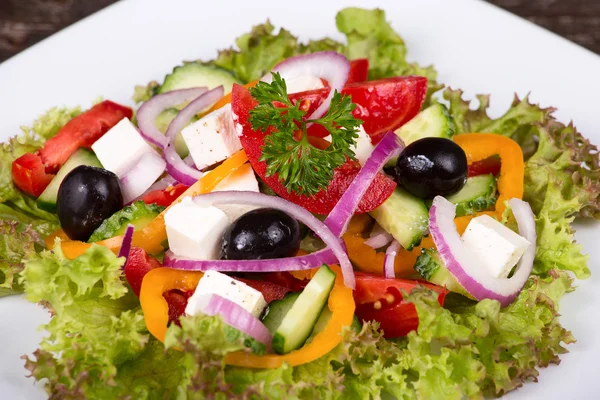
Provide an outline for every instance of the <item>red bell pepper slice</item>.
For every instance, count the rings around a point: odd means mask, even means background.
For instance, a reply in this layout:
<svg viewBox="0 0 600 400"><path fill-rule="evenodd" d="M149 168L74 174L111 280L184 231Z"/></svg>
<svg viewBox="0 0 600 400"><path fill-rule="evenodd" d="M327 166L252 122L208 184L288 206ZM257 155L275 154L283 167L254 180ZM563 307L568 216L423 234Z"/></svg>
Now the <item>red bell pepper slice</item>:
<svg viewBox="0 0 600 400"><path fill-rule="evenodd" d="M471 163L468 167L468 176L471 177L480 175L484 175L493 174L494 176L498 176L500 172L501 168L501 161L500 157L496 155L497 156L492 156L482 160Z"/></svg>
<svg viewBox="0 0 600 400"><path fill-rule="evenodd" d="M240 278L236 277L235 279L245 283L249 286L260 292L263 296L267 305L273 301L279 300L283 298L287 293L291 291L290 288L271 282L258 280L254 279L250 279Z"/></svg>
<svg viewBox="0 0 600 400"><path fill-rule="evenodd" d="M443 305L447 291L440 287L423 281L403 279L391 279L376 275L361 273L356 273L356 289L353 294L356 304L356 314L362 321L378 321L386 339L404 336L418 328L418 315L414 304L403 301L401 291L409 292L416 287L421 285L440 293L438 298L439 304Z"/></svg>
<svg viewBox="0 0 600 400"><path fill-rule="evenodd" d="M75 151L81 147L90 148L95 141L125 117L131 118L133 114L132 109L107 100L95 105L89 110L74 118L64 125L56 135L45 143L43 148L34 154L25 154L14 161L12 167L13 181L18 188L33 196L39 196L50 182L53 176Z"/></svg>
<svg viewBox="0 0 600 400"><path fill-rule="evenodd" d="M277 176L266 176L266 163L259 161L264 143L265 134L253 130L248 120L250 110L254 108L257 104L247 89L239 85L234 85L232 92L232 112L236 115L238 123L242 125L241 143L254 170L267 185L280 196L294 203L302 206L313 213L325 215L331 211L360 170L360 165L356 162L350 160L345 164L335 169L333 178L327 188L310 197L288 192ZM396 186L395 182L384 174L380 173L371 184L365 195L358 206L357 213L367 213L381 205L392 193Z"/></svg>
<svg viewBox="0 0 600 400"><path fill-rule="evenodd" d="M147 254L142 248L132 246L127 263L124 268L124 274L134 293L139 297L143 279L146 274L153 269L162 267L161 263L155 258Z"/></svg>

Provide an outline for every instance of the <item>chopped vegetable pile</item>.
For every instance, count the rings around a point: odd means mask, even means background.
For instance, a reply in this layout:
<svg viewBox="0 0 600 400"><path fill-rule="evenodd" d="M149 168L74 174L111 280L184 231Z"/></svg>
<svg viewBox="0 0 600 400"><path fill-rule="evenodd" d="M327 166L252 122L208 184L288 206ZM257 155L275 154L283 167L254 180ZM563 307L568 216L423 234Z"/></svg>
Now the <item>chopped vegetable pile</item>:
<svg viewBox="0 0 600 400"><path fill-rule="evenodd" d="M50 398L174 398L364 399L388 397L402 399L455 399L499 396L537 379L539 369L557 362L574 338L559 322L559 300L574 289L573 281L590 277L586 256L572 235L574 218L600 218L600 168L597 148L574 129L555 120L552 111L518 98L497 120L488 117L489 96L478 95L479 107L473 110L461 91L437 82L435 69L406 61L406 45L379 10L347 8L337 13L336 24L346 44L328 38L302 43L288 31L263 23L237 39L237 47L220 51L215 60L183 62L162 80L135 88L136 111L106 99L87 110L54 107L0 147L0 297L21 293L53 313L39 348L25 358L25 367L34 380L42 380Z"/></svg>

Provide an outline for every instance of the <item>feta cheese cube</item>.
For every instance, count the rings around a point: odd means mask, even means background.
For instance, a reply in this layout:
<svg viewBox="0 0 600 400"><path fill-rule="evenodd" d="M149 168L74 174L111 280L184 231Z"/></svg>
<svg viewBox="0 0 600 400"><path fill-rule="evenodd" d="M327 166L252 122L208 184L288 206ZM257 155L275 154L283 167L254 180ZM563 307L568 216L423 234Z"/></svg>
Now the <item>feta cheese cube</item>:
<svg viewBox="0 0 600 400"><path fill-rule="evenodd" d="M324 87L322 80L318 77L310 75L303 75L292 78L286 80L287 93L289 94L301 92L311 90L319 89Z"/></svg>
<svg viewBox="0 0 600 400"><path fill-rule="evenodd" d="M107 132L92 145L92 149L100 162L104 168L114 173L120 178L134 166L138 163L142 156L147 153L153 153L158 154L142 137L135 126L131 122L128 118L124 118Z"/></svg>
<svg viewBox="0 0 600 400"><path fill-rule="evenodd" d="M466 247L476 255L481 262L482 268L486 268L494 278L507 278L513 268L530 245L529 241L511 230L507 227L493 218L487 215L483 215L472 219L462 237L462 240Z"/></svg>
<svg viewBox="0 0 600 400"><path fill-rule="evenodd" d="M234 153L242 149L240 141L233 122L230 103L220 109L216 110L183 129L181 134L189 150L194 163L198 169L203 169L224 160Z"/></svg>
<svg viewBox="0 0 600 400"><path fill-rule="evenodd" d="M195 259L219 259L221 254L221 237L230 224L229 220L222 210L213 206L202 206L195 203L188 197L170 208L165 215L165 223L170 250L177 256Z"/></svg>
<svg viewBox="0 0 600 400"><path fill-rule="evenodd" d="M361 124L358 131L358 137L353 148L356 158L362 167L366 161L374 150L375 146L372 145L371 140Z"/></svg>
<svg viewBox="0 0 600 400"><path fill-rule="evenodd" d="M184 312L188 315L194 315L202 312L207 305L206 303L210 297L209 294L215 294L227 299L243 308L258 318L267 305L261 292L249 286L243 282L237 280L217 271L210 270L206 272L199 282L194 293L190 298Z"/></svg>

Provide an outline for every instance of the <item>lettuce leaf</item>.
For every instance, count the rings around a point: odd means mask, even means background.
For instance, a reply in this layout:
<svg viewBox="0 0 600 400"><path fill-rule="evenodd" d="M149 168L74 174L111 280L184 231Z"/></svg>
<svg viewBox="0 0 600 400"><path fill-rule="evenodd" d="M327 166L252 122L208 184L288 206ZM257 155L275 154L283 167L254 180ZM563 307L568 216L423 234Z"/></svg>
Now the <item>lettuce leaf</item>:
<svg viewBox="0 0 600 400"><path fill-rule="evenodd" d="M44 251L28 258L20 278L28 300L44 304L53 314L51 321L42 327L50 334L43 339L33 359L27 357L26 366L36 380L47 379L46 388L48 393L60 397L74 397L81 392L92 398L106 398L97 395L114 387L117 370L117 366L133 358L141 352L148 340L143 316L137 299L121 280L121 268L125 259L118 258L105 247L94 245L85 254L71 261L62 256L59 245L54 252Z"/></svg>
<svg viewBox="0 0 600 400"><path fill-rule="evenodd" d="M17 221L11 221L0 218L0 297L18 293L23 291L22 285L16 279L23 268L22 259L31 256L44 245L40 239L40 235L32 227L32 225L27 225Z"/></svg>

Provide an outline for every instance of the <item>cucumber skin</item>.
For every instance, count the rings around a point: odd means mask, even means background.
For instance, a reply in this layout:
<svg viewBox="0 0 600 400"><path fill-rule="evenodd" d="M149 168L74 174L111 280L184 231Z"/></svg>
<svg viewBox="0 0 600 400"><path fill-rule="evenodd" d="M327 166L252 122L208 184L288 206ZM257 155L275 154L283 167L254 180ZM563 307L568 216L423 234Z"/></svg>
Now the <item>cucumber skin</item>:
<svg viewBox="0 0 600 400"><path fill-rule="evenodd" d="M423 200L416 198L398 186L389 198L381 205L369 214L407 250L411 250L414 246L418 245L428 228L429 218L429 212ZM407 218L411 218L409 222L405 223Z"/></svg>
<svg viewBox="0 0 600 400"><path fill-rule="evenodd" d="M184 62L184 64L179 66L174 67L171 73L166 75L161 85L154 88L154 95L163 93L171 90L187 88L195 86L213 86L208 88L210 89L222 85L224 86L225 94L230 93L233 83L243 84L229 71L223 68L211 65L206 65L199 62ZM196 69L197 74L204 73L204 79L197 79L204 82L200 85L181 85L177 83L181 81L181 75L184 75L184 79L186 79L188 75L192 69ZM207 72L211 72L213 75L206 79L207 75ZM207 81L213 84L207 85L206 81Z"/></svg>
<svg viewBox="0 0 600 400"><path fill-rule="evenodd" d="M457 293L472 299L474 298L460 285L456 279L447 269L440 258L438 252L432 249L423 249L421 254L417 259L414 268L423 278L429 282L445 288L450 291Z"/></svg>
<svg viewBox="0 0 600 400"><path fill-rule="evenodd" d="M322 279L318 276L320 272L322 275L327 274L327 278L331 277L332 278L326 290L327 294L324 299L318 310L311 315L312 319L311 321L301 321L305 324L310 325L311 329L306 331L306 334L296 338L288 338L289 334L280 333L281 325L273 336L272 343L273 350L278 354L286 354L303 346L310 336L313 331L316 324L324 309L327 305L327 301L335 283L336 274L328 267L324 264L311 281L312 282L316 279ZM300 295L296 301L296 302L301 301L302 294L309 293L305 292L308 287L308 284L304 291ZM292 308L284 318L281 324L282 326L294 306ZM290 340L294 340L295 344L288 345ZM298 334L297 331L293 334Z"/></svg>
<svg viewBox="0 0 600 400"><path fill-rule="evenodd" d="M269 304L267 313L263 316L262 321L271 333L274 334L285 316L284 314L280 319L281 312L277 309L281 307L286 307L288 312L289 311L299 296L301 292L293 292L285 295L282 299L274 301ZM274 316L275 312L277 313L277 316Z"/></svg>
<svg viewBox="0 0 600 400"><path fill-rule="evenodd" d="M101 164L93 152L84 148L80 148L74 153L69 158L61 168L41 195L37 198L37 206L41 209L48 212L55 213L57 209L57 198L60 185L68 173L79 166L86 165L102 168ZM60 182L56 188L52 187L59 178ZM72 161L76 159L82 159L79 161ZM54 191L53 194L48 191Z"/></svg>
<svg viewBox="0 0 600 400"><path fill-rule="evenodd" d="M460 191L453 195L446 197L446 199L456 205L456 216L459 217L468 215L472 215L478 212L493 209L497 200L496 190L497 186L494 176L490 174L468 178L467 183ZM461 200L460 197L465 197L463 190L472 191L474 190L468 186L476 181L480 181L477 184L485 187L485 190L479 194L468 196L472 199L465 200ZM427 207L430 208L433 200L427 200L426 203Z"/></svg>

